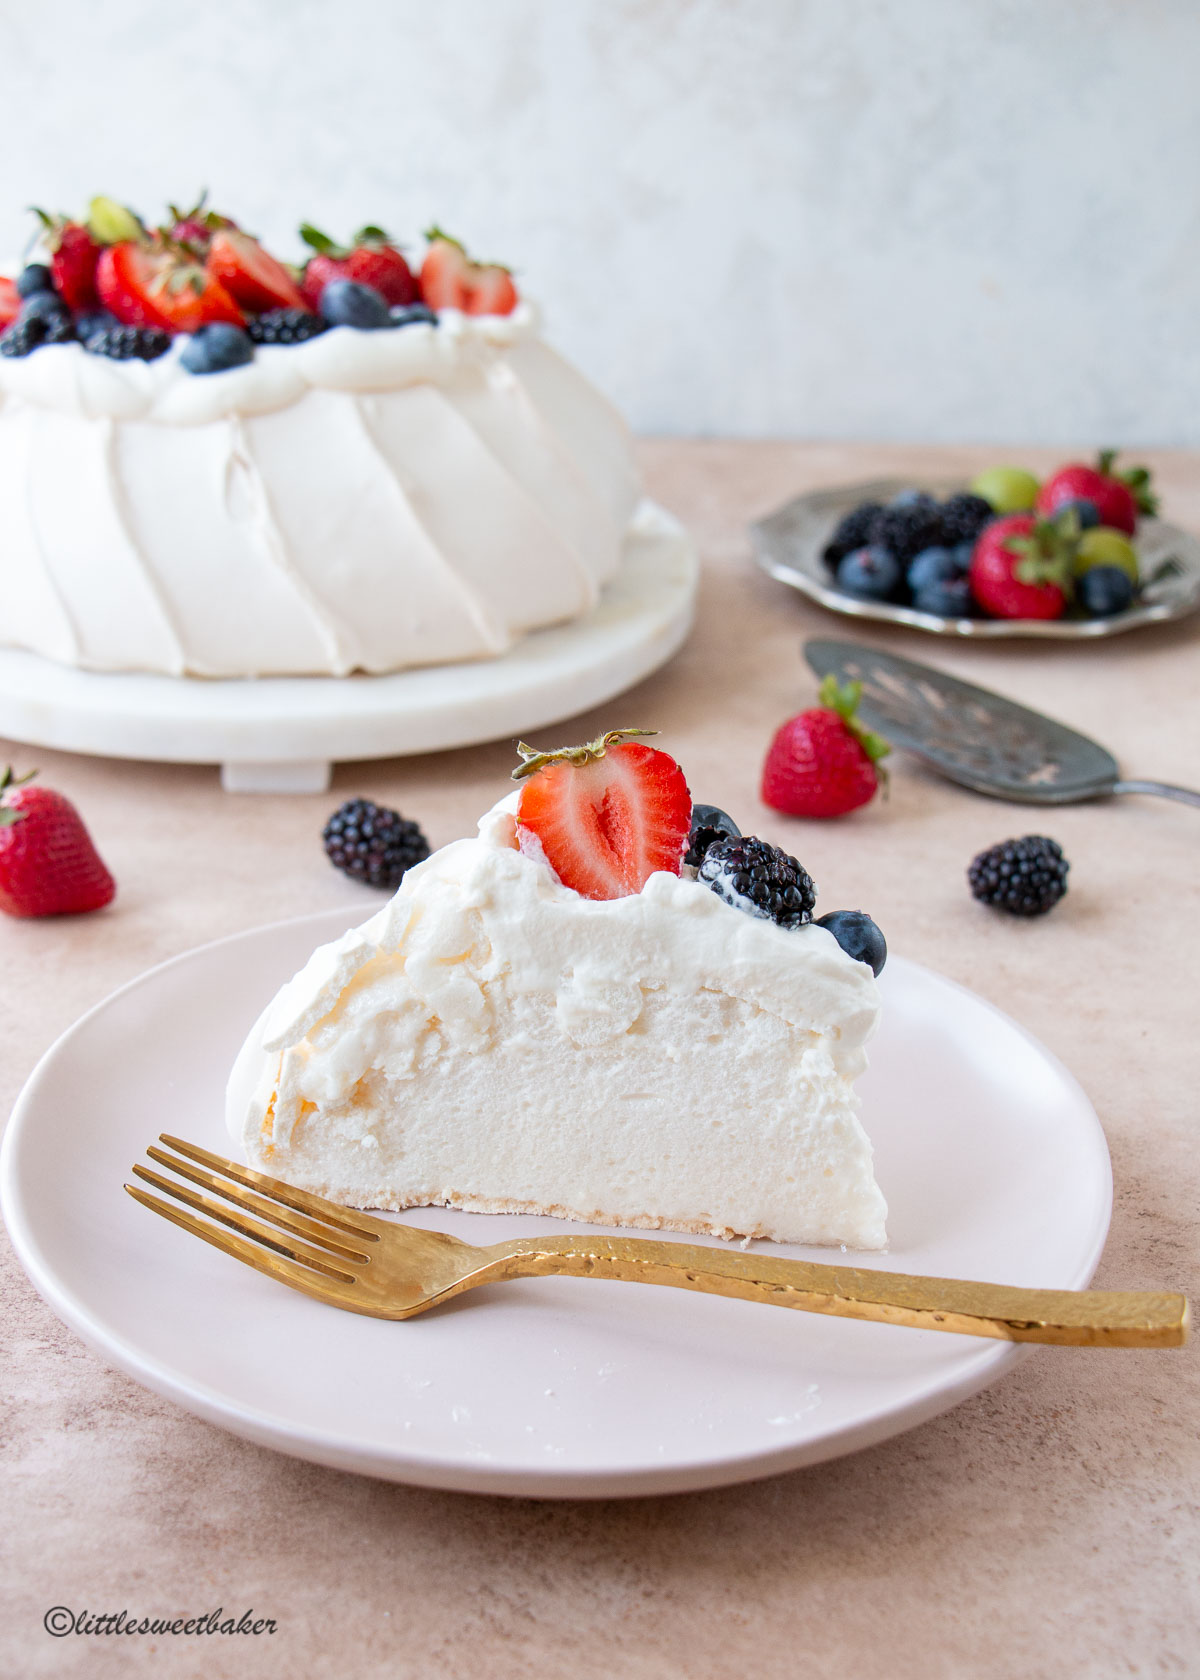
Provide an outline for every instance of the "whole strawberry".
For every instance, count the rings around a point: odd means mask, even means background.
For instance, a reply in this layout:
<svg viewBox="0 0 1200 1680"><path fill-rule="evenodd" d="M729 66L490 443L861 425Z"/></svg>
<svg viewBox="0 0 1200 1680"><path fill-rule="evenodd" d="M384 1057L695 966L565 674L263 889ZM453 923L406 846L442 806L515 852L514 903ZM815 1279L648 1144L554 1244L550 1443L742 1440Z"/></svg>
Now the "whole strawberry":
<svg viewBox="0 0 1200 1680"><path fill-rule="evenodd" d="M9 767L0 778L0 910L19 918L88 912L102 908L115 897L115 882L100 858L75 807L64 796L48 788L28 786L34 772L17 779Z"/></svg>
<svg viewBox="0 0 1200 1680"><path fill-rule="evenodd" d="M1072 590L1075 530L1067 513L1061 516L1063 524L1022 513L998 519L985 526L976 542L969 569L970 590L979 606L992 616L1009 619L1053 620L1062 616Z"/></svg>
<svg viewBox="0 0 1200 1680"><path fill-rule="evenodd" d="M782 725L771 742L763 768L761 798L774 809L790 815L819 818L839 817L867 803L875 794L884 775L877 764L891 749L883 738L867 730L855 716L862 690L859 682L840 685L832 674L823 679L819 692L820 705L803 712Z"/></svg>
<svg viewBox="0 0 1200 1680"><path fill-rule="evenodd" d="M102 246L94 237L88 226L61 215L50 215L40 210L34 210L42 225L41 241L50 253L50 267L55 289L72 312L85 312L97 309L96 272Z"/></svg>
<svg viewBox="0 0 1200 1680"><path fill-rule="evenodd" d="M1066 465L1049 478L1038 493L1036 507L1040 514L1052 515L1065 505L1080 500L1091 502L1096 508L1100 524L1133 535L1140 514L1155 514L1158 504L1151 488L1151 475L1147 468L1139 466L1117 472L1114 467L1116 451L1106 450L1099 453L1095 466L1073 463Z"/></svg>
<svg viewBox="0 0 1200 1680"><path fill-rule="evenodd" d="M321 231L306 223L300 228L301 238L315 251L305 267L302 285L307 302L315 309L325 285L336 279L347 279L373 287L389 306L407 306L418 299L418 285L402 252L394 246L381 228L368 225L357 232L349 247L340 247Z"/></svg>

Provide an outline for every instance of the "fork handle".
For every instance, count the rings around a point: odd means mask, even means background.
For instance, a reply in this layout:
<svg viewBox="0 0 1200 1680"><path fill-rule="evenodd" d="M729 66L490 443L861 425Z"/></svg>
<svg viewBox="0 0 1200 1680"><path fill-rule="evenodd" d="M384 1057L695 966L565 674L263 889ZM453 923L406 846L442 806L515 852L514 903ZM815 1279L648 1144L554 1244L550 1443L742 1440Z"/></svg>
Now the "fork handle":
<svg viewBox="0 0 1200 1680"><path fill-rule="evenodd" d="M1151 780L1134 780L1122 779L1113 783L1110 792L1118 794L1144 794L1160 796L1182 803L1200 807L1200 791L1192 790L1174 785Z"/></svg>
<svg viewBox="0 0 1200 1680"><path fill-rule="evenodd" d="M520 1277L563 1275L658 1284L830 1315L1021 1342L1100 1347L1173 1347L1183 1345L1188 1332L1188 1302L1181 1294L1119 1291L1057 1291L892 1273L645 1239L559 1236L518 1240L488 1250L491 1261L478 1283Z"/></svg>

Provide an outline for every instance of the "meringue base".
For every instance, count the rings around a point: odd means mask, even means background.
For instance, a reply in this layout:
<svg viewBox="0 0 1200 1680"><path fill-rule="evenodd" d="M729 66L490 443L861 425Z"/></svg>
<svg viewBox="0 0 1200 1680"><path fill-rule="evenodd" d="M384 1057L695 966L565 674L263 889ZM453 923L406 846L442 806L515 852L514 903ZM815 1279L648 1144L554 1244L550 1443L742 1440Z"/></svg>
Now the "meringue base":
<svg viewBox="0 0 1200 1680"><path fill-rule="evenodd" d="M560 885L545 865L517 850L511 800L485 817L479 838L446 847L407 874L396 896L370 922L316 952L252 1029L231 1076L227 1120L253 1167L345 1205L384 1209L446 1205L487 1212L518 1211L604 1224L876 1249L885 1246L885 1211L852 1087L878 1014L878 992L869 968L848 958L827 930L813 924L789 931L728 906L696 880L655 873L633 897L595 903Z"/></svg>

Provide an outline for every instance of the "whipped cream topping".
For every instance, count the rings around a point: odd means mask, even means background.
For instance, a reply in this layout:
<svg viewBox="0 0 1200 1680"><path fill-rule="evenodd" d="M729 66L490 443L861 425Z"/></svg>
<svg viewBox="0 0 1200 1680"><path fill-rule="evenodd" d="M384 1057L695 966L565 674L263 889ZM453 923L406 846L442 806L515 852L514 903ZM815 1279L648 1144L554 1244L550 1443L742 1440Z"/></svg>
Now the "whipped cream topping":
<svg viewBox="0 0 1200 1680"><path fill-rule="evenodd" d="M82 668L216 677L373 672L499 655L525 632L587 612L618 568L640 490L628 430L608 401L537 336L535 313L525 304L510 317L441 316L439 323L365 333L337 327L299 346L261 346L248 367L197 377L179 367L175 350L154 364L110 362L75 345L43 346L26 359L0 359L0 641Z"/></svg>
<svg viewBox="0 0 1200 1680"><path fill-rule="evenodd" d="M0 358L0 400L10 398L67 414L185 426L204 425L228 416L264 414L290 405L311 389L359 392L390 390L422 382L449 384L472 364L486 364L496 353L539 335L539 311L525 300L509 316L468 316L451 309L440 313L437 327L423 323L371 332L336 326L301 344L285 346L257 345L252 363L206 376L189 374L179 361L187 337L176 338L168 352L153 361L120 361L87 352L78 342L42 346L25 358Z"/></svg>
<svg viewBox="0 0 1200 1680"><path fill-rule="evenodd" d="M732 908L696 880L656 872L637 895L609 901L583 899L516 845L514 796L484 816L478 838L449 845L409 872L392 900L371 920L318 951L276 998L248 1039L230 1083L228 1120L253 1162L357 1205L399 1207L422 1201L551 1210L616 1222L881 1247L886 1209L871 1173L870 1147L855 1117L851 1082L865 1068L865 1046L878 1018L878 991L869 967L851 960L823 927L785 929Z"/></svg>
<svg viewBox="0 0 1200 1680"><path fill-rule="evenodd" d="M629 1030L639 990L666 987L689 994L705 989L734 993L800 1030L826 1038L836 1072L851 1080L865 1069L864 1045L874 1028L878 1007L877 985L869 967L848 957L828 930L813 923L791 930L733 908L697 880L662 872L652 874L639 893L613 900L590 900L560 883L547 865L517 847L515 793L481 818L478 839L455 841L407 872L397 892L380 912L340 940L320 948L278 996L264 1025L263 1049L288 1051L325 1022L337 1028L331 1039L325 1096L337 1101L361 1077L365 1046L362 1030L377 1014L376 983L407 980L417 1007L411 1018L436 1013L453 1044L476 1049L487 1047L491 1030L484 992L498 981L509 992L553 994L561 1032L574 1042L602 1043Z"/></svg>

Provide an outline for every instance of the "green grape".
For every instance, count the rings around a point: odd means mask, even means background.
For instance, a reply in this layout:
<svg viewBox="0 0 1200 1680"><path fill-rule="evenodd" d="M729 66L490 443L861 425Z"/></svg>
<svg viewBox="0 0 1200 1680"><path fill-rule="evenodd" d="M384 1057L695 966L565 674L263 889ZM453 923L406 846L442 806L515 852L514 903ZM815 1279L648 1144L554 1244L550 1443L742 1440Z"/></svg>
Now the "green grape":
<svg viewBox="0 0 1200 1680"><path fill-rule="evenodd" d="M1115 566L1125 571L1135 585L1139 582L1139 566L1136 551L1125 534L1109 527L1097 527L1083 532L1076 549L1075 566L1076 573L1082 573L1094 566Z"/></svg>
<svg viewBox="0 0 1200 1680"><path fill-rule="evenodd" d="M999 515L1028 511L1033 508L1040 486L1038 480L1026 470L1014 467L999 466L985 469L971 482L970 489L990 503Z"/></svg>
<svg viewBox="0 0 1200 1680"><path fill-rule="evenodd" d="M89 205L87 226L93 237L101 244L109 245L140 238L143 231L142 226L135 214L111 198L99 196L92 199Z"/></svg>

